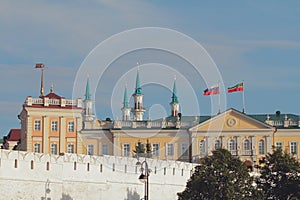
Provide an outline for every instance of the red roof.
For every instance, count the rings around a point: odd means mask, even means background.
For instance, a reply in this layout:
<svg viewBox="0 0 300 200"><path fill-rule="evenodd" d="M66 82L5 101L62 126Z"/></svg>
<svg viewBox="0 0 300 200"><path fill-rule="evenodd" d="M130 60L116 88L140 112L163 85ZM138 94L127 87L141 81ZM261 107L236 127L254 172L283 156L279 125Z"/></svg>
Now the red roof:
<svg viewBox="0 0 300 200"><path fill-rule="evenodd" d="M47 97L50 99L61 99L62 97L52 92L51 92L45 96L42 96L44 97L42 98Z"/></svg>
<svg viewBox="0 0 300 200"><path fill-rule="evenodd" d="M21 129L11 129L7 137L7 140L10 141L19 141L21 138Z"/></svg>

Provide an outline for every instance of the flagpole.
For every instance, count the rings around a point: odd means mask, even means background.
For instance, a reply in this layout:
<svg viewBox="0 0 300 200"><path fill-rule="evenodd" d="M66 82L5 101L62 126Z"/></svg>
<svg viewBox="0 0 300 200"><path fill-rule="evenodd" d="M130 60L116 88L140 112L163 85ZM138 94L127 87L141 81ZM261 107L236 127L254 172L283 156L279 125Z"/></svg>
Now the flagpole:
<svg viewBox="0 0 300 200"><path fill-rule="evenodd" d="M222 113L220 111L220 81L218 81L218 86L219 92L218 97L219 95L218 100L218 114Z"/></svg>
<svg viewBox="0 0 300 200"><path fill-rule="evenodd" d="M242 112L245 113L245 100L244 93L245 89L244 84L244 79L243 81L243 89L242 98L243 104L243 108Z"/></svg>

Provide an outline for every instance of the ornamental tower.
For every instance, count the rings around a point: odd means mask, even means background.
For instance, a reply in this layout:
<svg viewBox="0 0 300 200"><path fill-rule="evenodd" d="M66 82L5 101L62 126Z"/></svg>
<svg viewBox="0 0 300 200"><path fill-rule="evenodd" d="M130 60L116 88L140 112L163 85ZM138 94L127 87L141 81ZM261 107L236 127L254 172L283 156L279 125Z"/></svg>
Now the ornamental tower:
<svg viewBox="0 0 300 200"><path fill-rule="evenodd" d="M134 108L131 109L131 111L133 114L133 121L142 121L143 119L143 114L145 113L145 109L143 109L143 96L144 96L141 91L140 81L139 72L139 67L138 67L136 79L136 86L134 94L132 95L134 100Z"/></svg>
<svg viewBox="0 0 300 200"><path fill-rule="evenodd" d="M171 116L176 117L178 116L180 104L179 103L177 95L176 79L176 76L174 79L173 89L172 100L170 103L171 109Z"/></svg>
<svg viewBox="0 0 300 200"><path fill-rule="evenodd" d="M130 120L130 110L129 103L128 99L127 86L125 86L124 97L122 110L122 119L123 121L127 121Z"/></svg>
<svg viewBox="0 0 300 200"><path fill-rule="evenodd" d="M95 117L93 113L93 103L91 97L90 86L90 82L89 77L87 80L85 96L84 103L84 121L94 121Z"/></svg>

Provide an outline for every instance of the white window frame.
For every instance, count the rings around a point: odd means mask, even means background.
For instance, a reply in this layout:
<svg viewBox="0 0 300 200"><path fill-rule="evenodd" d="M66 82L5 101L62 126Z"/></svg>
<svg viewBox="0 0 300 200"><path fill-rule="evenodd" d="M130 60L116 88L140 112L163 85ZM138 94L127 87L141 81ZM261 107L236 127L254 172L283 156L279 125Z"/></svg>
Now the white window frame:
<svg viewBox="0 0 300 200"><path fill-rule="evenodd" d="M265 140L264 139L260 139L258 143L258 153L261 154L265 154Z"/></svg>
<svg viewBox="0 0 300 200"><path fill-rule="evenodd" d="M189 155L189 147L188 143L181 143L180 148L180 154L181 156L188 157Z"/></svg>
<svg viewBox="0 0 300 200"><path fill-rule="evenodd" d="M251 143L249 139L245 139L244 142L244 151L250 151L251 149Z"/></svg>
<svg viewBox="0 0 300 200"><path fill-rule="evenodd" d="M75 130L75 122L73 121L69 121L68 124L68 132L74 132Z"/></svg>
<svg viewBox="0 0 300 200"><path fill-rule="evenodd" d="M298 143L296 141L292 141L291 143L290 141L290 153L294 155L297 155L298 153Z"/></svg>
<svg viewBox="0 0 300 200"><path fill-rule="evenodd" d="M166 146L166 156L174 156L174 143L167 143Z"/></svg>
<svg viewBox="0 0 300 200"><path fill-rule="evenodd" d="M88 144L87 147L87 155L94 155L94 144Z"/></svg>
<svg viewBox="0 0 300 200"><path fill-rule="evenodd" d="M58 121L51 121L51 131L53 132L57 132L58 130Z"/></svg>
<svg viewBox="0 0 300 200"><path fill-rule="evenodd" d="M275 143L275 147L279 148L283 150L283 142L279 142L281 141Z"/></svg>
<svg viewBox="0 0 300 200"><path fill-rule="evenodd" d="M34 152L36 153L40 153L41 151L41 144L39 143L35 143L34 146Z"/></svg>
<svg viewBox="0 0 300 200"><path fill-rule="evenodd" d="M237 150L236 145L236 141L234 139L230 139L229 142L229 151L236 151Z"/></svg>
<svg viewBox="0 0 300 200"><path fill-rule="evenodd" d="M126 157L129 157L130 155L130 144L129 143L126 143L122 144L122 155Z"/></svg>
<svg viewBox="0 0 300 200"><path fill-rule="evenodd" d="M214 149L217 150L215 149L220 149L222 147L220 139L216 139L218 140L215 140Z"/></svg>
<svg viewBox="0 0 300 200"><path fill-rule="evenodd" d="M68 144L67 147L67 152L70 153L74 153L75 151L73 150L75 150L74 146L75 148L74 144Z"/></svg>
<svg viewBox="0 0 300 200"><path fill-rule="evenodd" d="M102 155L108 155L109 153L109 147L107 143L102 143L101 147L101 151Z"/></svg>
<svg viewBox="0 0 300 200"><path fill-rule="evenodd" d="M158 157L159 157L160 153L159 154L160 148L160 144L158 143L153 143L152 146L153 156Z"/></svg>
<svg viewBox="0 0 300 200"><path fill-rule="evenodd" d="M51 154L57 155L58 149L58 145L55 143L51 143L50 146L50 150Z"/></svg>
<svg viewBox="0 0 300 200"><path fill-rule="evenodd" d="M200 151L200 155L205 155L206 153L206 141L205 140L201 140L199 145Z"/></svg>
<svg viewBox="0 0 300 200"><path fill-rule="evenodd" d="M40 131L41 129L41 120L34 120L34 131Z"/></svg>

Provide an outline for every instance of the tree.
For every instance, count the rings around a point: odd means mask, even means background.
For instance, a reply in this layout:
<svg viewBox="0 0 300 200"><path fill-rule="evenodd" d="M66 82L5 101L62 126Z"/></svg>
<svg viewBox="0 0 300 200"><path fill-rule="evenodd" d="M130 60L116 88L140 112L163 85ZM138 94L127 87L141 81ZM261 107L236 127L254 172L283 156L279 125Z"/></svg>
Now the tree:
<svg viewBox="0 0 300 200"><path fill-rule="evenodd" d="M212 156L205 157L203 160L201 160L199 165L195 167L195 171L190 178L187 183L186 188L182 193L178 193L179 200L197 200L204 199L211 200L220 199L224 200L231 199L251 199L259 197L259 192L256 191L253 185L253 180L251 176L250 178L249 172L245 164L236 157L232 156L230 152L224 149L219 149L212 152Z"/></svg>
<svg viewBox="0 0 300 200"><path fill-rule="evenodd" d="M257 184L259 189L263 191L266 199L272 199L276 200L283 199L293 199L297 198L300 199L300 166L296 159L291 155L283 151L279 148L274 149L272 155L271 153L267 154L265 158L259 161L261 167L260 167L261 176L257 180Z"/></svg>
<svg viewBox="0 0 300 200"><path fill-rule="evenodd" d="M152 150L151 145L147 139L146 147L145 149L145 145L139 141L136 146L135 148L136 149L132 151L135 153L135 157L144 157L151 158L152 156Z"/></svg>

